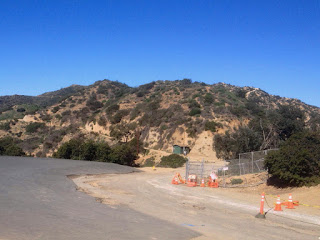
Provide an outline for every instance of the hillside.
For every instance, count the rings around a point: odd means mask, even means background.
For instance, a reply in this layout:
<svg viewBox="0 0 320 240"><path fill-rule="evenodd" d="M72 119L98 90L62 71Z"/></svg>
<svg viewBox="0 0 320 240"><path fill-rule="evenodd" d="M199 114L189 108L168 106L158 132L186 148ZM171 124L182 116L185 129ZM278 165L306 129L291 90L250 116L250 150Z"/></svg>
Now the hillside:
<svg viewBox="0 0 320 240"><path fill-rule="evenodd" d="M84 86L76 85L72 85L72 86L55 91L42 94L38 96L13 95L11 96L0 96L0 113L10 110L12 110L13 105L14 106L23 105L27 104L28 105L33 105L39 107L45 107L50 106L57 103L57 102L61 101L69 96L85 89L85 87Z"/></svg>
<svg viewBox="0 0 320 240"><path fill-rule="evenodd" d="M291 134L304 128L316 130L320 128L320 109L306 104L299 100L279 97L271 95L258 88L248 87L238 87L222 83L210 85L197 82L193 83L188 79L173 81L161 81L153 82L133 88L121 83L107 80L98 81L91 85L86 87L76 85L57 91L43 94L37 97L15 96L0 97L0 107L3 111L0 116L0 137L9 136L19 139L19 145L28 153L39 157L51 156L56 149L64 142L76 137L107 141L111 145L119 141L127 141L138 135L148 153L144 158L149 158L153 153L157 157L171 153L173 145L188 146L191 150L189 155L192 159L212 161L216 161L220 158L233 158L237 152L266 149L278 146L280 142L287 139Z"/></svg>

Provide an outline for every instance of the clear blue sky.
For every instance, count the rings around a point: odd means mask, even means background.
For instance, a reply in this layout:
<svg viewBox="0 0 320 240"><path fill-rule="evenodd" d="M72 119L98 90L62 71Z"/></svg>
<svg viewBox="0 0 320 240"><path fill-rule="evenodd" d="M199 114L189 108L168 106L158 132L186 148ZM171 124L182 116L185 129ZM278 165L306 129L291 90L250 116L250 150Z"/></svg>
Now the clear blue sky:
<svg viewBox="0 0 320 240"><path fill-rule="evenodd" d="M98 80L107 79L121 81L133 87L156 80L173 80L186 78L211 84L219 82L223 82L239 86L251 86L260 88L272 94L300 99L306 103L320 107L320 0L268 0L264 1L216 0L157 0L70 1L60 0L44 1L18 1L0 1L0 95L22 94L35 95L54 90L74 84L88 85Z"/></svg>

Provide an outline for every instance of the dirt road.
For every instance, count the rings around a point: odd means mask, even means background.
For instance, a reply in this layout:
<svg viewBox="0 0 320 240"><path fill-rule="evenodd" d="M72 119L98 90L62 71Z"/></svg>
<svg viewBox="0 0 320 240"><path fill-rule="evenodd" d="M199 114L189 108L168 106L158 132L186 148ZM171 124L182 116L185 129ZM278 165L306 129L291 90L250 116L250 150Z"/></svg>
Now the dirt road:
<svg viewBox="0 0 320 240"><path fill-rule="evenodd" d="M184 185L172 185L171 180L175 170L158 170L135 173L123 174L109 174L90 176L82 176L72 179L78 185L78 190L83 191L96 198L97 201L107 204L116 209L122 206L126 206L139 212L194 230L203 235L196 240L203 239L318 239L320 236L320 218L292 210L285 209L281 212L269 211L265 220L253 217L259 212L259 195L244 199L237 197L235 191L230 191L227 189L195 188L191 188ZM264 209L268 211L268 206Z"/></svg>

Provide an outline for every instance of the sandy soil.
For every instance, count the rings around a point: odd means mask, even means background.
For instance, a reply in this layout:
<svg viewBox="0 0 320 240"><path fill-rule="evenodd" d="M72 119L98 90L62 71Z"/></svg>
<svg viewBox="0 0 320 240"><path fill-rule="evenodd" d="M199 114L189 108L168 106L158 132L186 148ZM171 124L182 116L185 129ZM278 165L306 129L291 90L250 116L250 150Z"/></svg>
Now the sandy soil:
<svg viewBox="0 0 320 240"><path fill-rule="evenodd" d="M281 224L279 236L272 239L287 239L287 229L299 223L306 222L311 224L307 226L295 226L294 231L299 232L293 239L298 239L301 232L303 239L308 239L308 236L320 235L314 228L320 229L320 208L308 206L300 206L293 210L283 207L283 212L275 212L271 209L275 200L274 195L280 194L283 200L287 199L288 193L292 193L294 200L298 200L302 203L310 205L320 205L319 197L320 187L293 189L277 189L261 184L255 187L243 188L220 188L216 189L199 187L191 188L184 185L172 185L171 180L176 172L184 173L184 168L179 169L151 168L141 168L142 172L127 174L115 174L72 177L78 189L92 196L99 202L107 204L113 208L125 206L146 214L177 224L181 224L200 232L203 236L198 239L254 239L265 231L274 232L274 224ZM266 200L265 211L269 211L267 215L270 220L261 227L254 217L259 211L260 201L260 195L263 190L266 194ZM255 225L255 229L244 231L243 236L238 233L230 233L230 229L234 226L246 228L250 223ZM219 225L208 224L214 215L219 220ZM257 182L262 176L247 176ZM227 215L232 215L232 217L223 222ZM287 223L293 219L294 223Z"/></svg>

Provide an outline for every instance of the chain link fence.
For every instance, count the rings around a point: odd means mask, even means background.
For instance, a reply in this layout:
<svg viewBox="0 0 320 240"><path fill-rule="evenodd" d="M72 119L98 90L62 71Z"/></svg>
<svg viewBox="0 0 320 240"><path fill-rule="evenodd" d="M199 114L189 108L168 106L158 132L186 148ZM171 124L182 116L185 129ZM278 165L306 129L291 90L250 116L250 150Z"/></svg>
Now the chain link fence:
<svg viewBox="0 0 320 240"><path fill-rule="evenodd" d="M215 172L219 177L224 179L234 176L239 176L252 173L258 173L266 171L264 167L264 159L267 154L271 151L276 151L279 149L270 149L268 150L258 151L239 154L239 158L237 159L228 160L226 165L222 167L215 168L213 163L207 163L203 160L200 162L192 161L188 160L186 164L186 172L185 174L186 178L191 174L195 174L198 178L198 182L200 182L202 178L207 178L211 172Z"/></svg>
<svg viewBox="0 0 320 240"><path fill-rule="evenodd" d="M264 167L264 159L267 154L272 151L276 151L279 149L270 149L268 150L258 151L239 154L239 158L237 159L228 160L229 164L226 166L222 168L218 169L218 175L223 176L221 175L234 176L239 176L252 173L257 173L262 172L267 170Z"/></svg>
<svg viewBox="0 0 320 240"><path fill-rule="evenodd" d="M185 172L186 179L187 179L189 175L194 174L197 176L197 180L198 184L200 182L202 178L207 178L210 174L210 173L214 171L214 165L211 163L207 163L202 160L201 162L195 161L190 161L189 157L188 160L186 164L186 174Z"/></svg>

